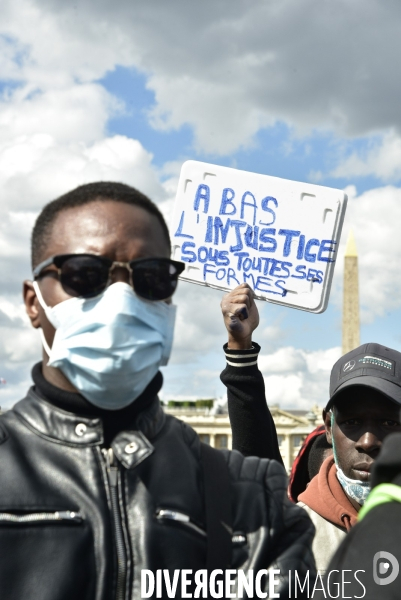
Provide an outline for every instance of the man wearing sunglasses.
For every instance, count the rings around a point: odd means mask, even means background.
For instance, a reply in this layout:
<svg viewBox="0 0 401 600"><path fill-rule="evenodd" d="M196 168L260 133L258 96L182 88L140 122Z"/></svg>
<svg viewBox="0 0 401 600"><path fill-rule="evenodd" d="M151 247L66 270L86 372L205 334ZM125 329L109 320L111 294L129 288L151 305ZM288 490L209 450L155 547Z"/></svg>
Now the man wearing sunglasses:
<svg viewBox="0 0 401 600"><path fill-rule="evenodd" d="M155 577L161 590L157 597L187 597L180 584L175 592L169 592L175 569L189 569L185 577L194 580L196 571L231 567L233 572L274 568L280 571L274 591L288 597L289 569L303 576L313 564L310 548L313 528L304 512L285 500L286 477L283 468L273 460L245 459L238 453L220 453L201 445L195 431L163 412L157 397L163 381L158 367L167 363L172 344L175 310L171 302L183 264L170 260L170 236L161 213L151 201L136 190L122 184L102 182L84 185L48 204L39 215L32 234L33 281L24 282L25 307L33 326L42 332L43 360L32 368L33 385L26 398L0 417L0 595L7 600L64 600L101 600L149 597ZM269 590L268 571L258 584Z"/></svg>

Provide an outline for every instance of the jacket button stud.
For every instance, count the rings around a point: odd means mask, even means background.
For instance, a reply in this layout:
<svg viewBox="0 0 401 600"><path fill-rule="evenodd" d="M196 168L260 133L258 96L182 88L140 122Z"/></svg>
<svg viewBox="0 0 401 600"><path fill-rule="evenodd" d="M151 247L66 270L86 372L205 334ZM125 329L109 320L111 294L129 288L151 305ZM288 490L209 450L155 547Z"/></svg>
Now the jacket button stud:
<svg viewBox="0 0 401 600"><path fill-rule="evenodd" d="M75 428L75 432L77 436L82 437L85 433L87 429L87 426L83 423L79 423Z"/></svg>
<svg viewBox="0 0 401 600"><path fill-rule="evenodd" d="M125 446L125 451L127 454L131 454L137 451L138 449L138 444L134 441Z"/></svg>

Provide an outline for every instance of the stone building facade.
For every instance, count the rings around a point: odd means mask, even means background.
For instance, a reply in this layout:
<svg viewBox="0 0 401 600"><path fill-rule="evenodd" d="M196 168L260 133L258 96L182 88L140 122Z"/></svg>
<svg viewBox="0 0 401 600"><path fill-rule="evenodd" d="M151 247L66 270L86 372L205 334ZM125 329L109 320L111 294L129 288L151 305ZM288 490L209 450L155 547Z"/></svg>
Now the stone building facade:
<svg viewBox="0 0 401 600"><path fill-rule="evenodd" d="M276 427L280 450L285 467L289 471L305 437L318 425L322 424L321 409L317 406L313 406L310 411L287 411L277 406L270 406L270 410ZM195 404L191 407L165 407L166 411L180 419L195 429L202 441L216 448L232 449L232 434L228 414L224 410L219 414L213 414L213 408L197 408Z"/></svg>

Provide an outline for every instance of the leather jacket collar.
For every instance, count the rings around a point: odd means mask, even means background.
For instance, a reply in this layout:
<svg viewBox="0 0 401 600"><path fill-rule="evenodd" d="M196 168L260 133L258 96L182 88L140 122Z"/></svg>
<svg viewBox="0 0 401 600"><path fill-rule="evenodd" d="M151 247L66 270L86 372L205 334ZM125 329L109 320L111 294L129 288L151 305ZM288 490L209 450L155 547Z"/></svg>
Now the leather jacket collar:
<svg viewBox="0 0 401 600"><path fill-rule="evenodd" d="M26 398L14 405L14 412L26 423L28 427L36 433L57 442L62 442L72 446L87 446L102 445L104 442L102 418L88 417L68 412L56 407L38 396L31 387ZM147 439L151 439L157 435L164 425L166 417L157 396L150 405L137 416L135 424L135 430L119 432L113 441L112 446L120 447L123 443L125 448L138 439L144 444ZM133 443L132 448L136 447Z"/></svg>

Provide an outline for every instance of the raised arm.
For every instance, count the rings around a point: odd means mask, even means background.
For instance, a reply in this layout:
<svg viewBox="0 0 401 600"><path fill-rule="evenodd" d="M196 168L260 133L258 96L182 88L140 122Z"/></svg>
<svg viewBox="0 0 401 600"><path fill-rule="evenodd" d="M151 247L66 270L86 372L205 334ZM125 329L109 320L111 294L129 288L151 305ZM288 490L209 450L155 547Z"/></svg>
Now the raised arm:
<svg viewBox="0 0 401 600"><path fill-rule="evenodd" d="M282 464L274 422L266 402L265 389L263 377L257 366L257 358L261 347L252 340L252 335L259 323L259 315L254 299L254 294L248 284L241 284L223 298L221 305L224 321L228 334L228 343L224 345L224 349L227 361L227 365L221 374L221 379L227 388L228 408L233 436L233 448L239 451L246 456L255 456L277 460Z"/></svg>

